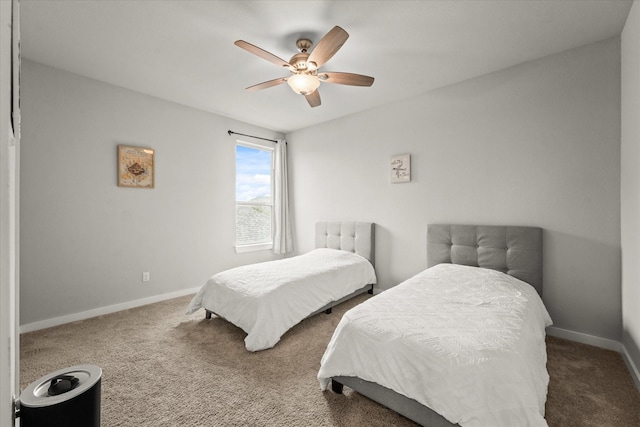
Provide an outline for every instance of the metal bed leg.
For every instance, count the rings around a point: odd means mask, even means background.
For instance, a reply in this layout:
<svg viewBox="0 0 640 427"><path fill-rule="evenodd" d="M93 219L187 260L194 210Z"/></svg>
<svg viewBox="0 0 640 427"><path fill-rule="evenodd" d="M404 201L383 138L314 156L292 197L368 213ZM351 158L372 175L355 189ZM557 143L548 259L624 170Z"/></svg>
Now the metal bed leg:
<svg viewBox="0 0 640 427"><path fill-rule="evenodd" d="M206 310L206 313L205 318L207 319L211 319L212 317L212 312L208 310Z"/></svg>
<svg viewBox="0 0 640 427"><path fill-rule="evenodd" d="M344 385L332 378L331 383L331 385L332 391L336 393L337 394L342 394Z"/></svg>
<svg viewBox="0 0 640 427"><path fill-rule="evenodd" d="M327 314L331 314L332 312L332 308L329 308L325 310L326 315Z"/></svg>
<svg viewBox="0 0 640 427"><path fill-rule="evenodd" d="M372 295L374 292L373 293L374 289L374 285L372 284L370 289L367 292L367 293Z"/></svg>

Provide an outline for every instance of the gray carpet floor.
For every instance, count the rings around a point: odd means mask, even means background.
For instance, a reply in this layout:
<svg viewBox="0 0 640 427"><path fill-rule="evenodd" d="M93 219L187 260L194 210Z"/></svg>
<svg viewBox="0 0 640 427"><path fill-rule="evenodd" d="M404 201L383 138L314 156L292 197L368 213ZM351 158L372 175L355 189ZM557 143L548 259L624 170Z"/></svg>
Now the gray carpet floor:
<svg viewBox="0 0 640 427"><path fill-rule="evenodd" d="M305 320L287 333L273 349L252 353L244 348L244 332L220 318L205 320L203 311L188 316L183 314L191 297L185 297L21 335L21 382L23 390L32 382L54 371L74 365L93 364L102 368L102 388L101 425L105 427L128 426L416 426L411 421L346 388L343 395L320 391L316 377L324 350L343 312L370 296L362 295L335 308L330 315L320 314ZM545 414L549 426L640 426L640 396L619 353L554 338L547 338L548 368L551 377Z"/></svg>

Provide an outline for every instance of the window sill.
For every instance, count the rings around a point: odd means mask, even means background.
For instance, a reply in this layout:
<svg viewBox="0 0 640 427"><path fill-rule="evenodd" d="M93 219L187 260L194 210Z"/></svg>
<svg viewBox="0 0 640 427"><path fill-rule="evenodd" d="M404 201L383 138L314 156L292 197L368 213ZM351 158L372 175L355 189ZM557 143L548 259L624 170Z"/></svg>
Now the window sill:
<svg viewBox="0 0 640 427"><path fill-rule="evenodd" d="M271 242L267 243L258 244L244 245L239 245L235 246L235 249L236 253L240 253L256 251L265 250L269 250L273 248L273 244L274 243Z"/></svg>

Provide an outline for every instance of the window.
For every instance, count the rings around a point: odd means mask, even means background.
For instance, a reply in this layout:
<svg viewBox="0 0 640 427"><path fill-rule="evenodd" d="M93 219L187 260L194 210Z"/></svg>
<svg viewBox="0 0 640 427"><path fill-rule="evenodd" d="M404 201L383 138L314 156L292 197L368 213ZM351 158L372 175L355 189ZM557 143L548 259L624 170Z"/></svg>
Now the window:
<svg viewBox="0 0 640 427"><path fill-rule="evenodd" d="M237 141L236 150L236 251L241 252L250 250L271 249L273 244L272 235L273 195L273 147Z"/></svg>

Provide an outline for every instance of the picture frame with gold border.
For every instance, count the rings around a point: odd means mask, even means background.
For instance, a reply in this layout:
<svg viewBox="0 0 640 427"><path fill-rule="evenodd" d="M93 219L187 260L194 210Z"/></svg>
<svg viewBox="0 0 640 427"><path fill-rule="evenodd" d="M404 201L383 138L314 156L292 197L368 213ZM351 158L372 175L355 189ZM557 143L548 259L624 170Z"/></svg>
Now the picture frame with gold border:
<svg viewBox="0 0 640 427"><path fill-rule="evenodd" d="M123 187L148 188L154 188L155 184L155 150L150 148L126 145L118 145L118 186Z"/></svg>

